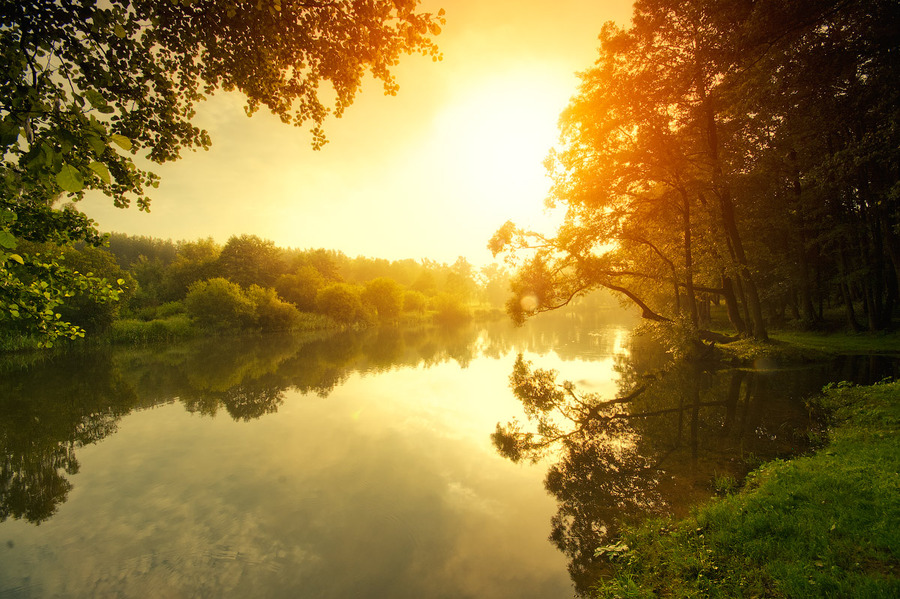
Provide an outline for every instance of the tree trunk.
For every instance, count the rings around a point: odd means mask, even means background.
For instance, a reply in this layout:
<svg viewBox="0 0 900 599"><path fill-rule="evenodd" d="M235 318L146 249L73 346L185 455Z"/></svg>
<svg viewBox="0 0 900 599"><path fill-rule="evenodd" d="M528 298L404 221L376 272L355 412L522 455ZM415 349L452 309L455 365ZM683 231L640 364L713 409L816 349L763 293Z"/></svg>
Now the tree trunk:
<svg viewBox="0 0 900 599"><path fill-rule="evenodd" d="M748 331L746 323L741 316L731 279L724 274L724 271L721 276L722 288L722 294L726 307L729 320L737 333L742 336L747 335Z"/></svg>
<svg viewBox="0 0 900 599"><path fill-rule="evenodd" d="M692 324L697 327L699 322L696 298L694 289L693 274L693 267L690 202L687 193L683 191L681 192L683 203L683 228L685 275L686 299Z"/></svg>
<svg viewBox="0 0 900 599"><path fill-rule="evenodd" d="M752 334L756 339L768 340L758 289L751 272L737 224L733 199L725 179L719 154L717 125L715 112L700 73L697 83L697 88L705 111L709 154L713 170L712 181L718 200L725 233L730 242L737 264L739 276L743 284L752 325Z"/></svg>

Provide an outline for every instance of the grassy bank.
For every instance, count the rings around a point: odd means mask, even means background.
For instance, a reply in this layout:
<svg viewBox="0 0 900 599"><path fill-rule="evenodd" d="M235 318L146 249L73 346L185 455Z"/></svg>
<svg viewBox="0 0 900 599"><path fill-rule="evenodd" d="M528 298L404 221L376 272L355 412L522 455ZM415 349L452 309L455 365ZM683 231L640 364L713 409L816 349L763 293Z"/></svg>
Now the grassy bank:
<svg viewBox="0 0 900 599"><path fill-rule="evenodd" d="M752 363L761 360L771 361L783 365L824 361L839 355L876 353L883 354L900 354L900 333L860 334L802 332L796 331L777 331L770 333L770 341L765 343L749 339L717 345L727 360L737 363Z"/></svg>
<svg viewBox="0 0 900 599"><path fill-rule="evenodd" d="M620 545L608 554L614 555L615 575L598 588L596 597L885 597L900 597L900 417L900 382L866 387L836 387L827 391L821 404L830 414L830 442L813 455L766 464L750 476L741 491L696 509L692 516L682 521L652 520L625 532Z"/></svg>

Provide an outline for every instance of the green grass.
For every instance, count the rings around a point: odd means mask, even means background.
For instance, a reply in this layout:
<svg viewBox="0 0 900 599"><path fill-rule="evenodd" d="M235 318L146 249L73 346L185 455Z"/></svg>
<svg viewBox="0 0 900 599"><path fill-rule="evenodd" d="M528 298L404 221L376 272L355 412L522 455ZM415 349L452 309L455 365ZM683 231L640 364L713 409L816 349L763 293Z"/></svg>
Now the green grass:
<svg viewBox="0 0 900 599"><path fill-rule="evenodd" d="M760 361L767 361L782 365L825 361L838 355L875 353L890 354L900 354L900 333L861 334L845 333L824 333L789 331L772 331L769 342L761 342L751 339L745 339L717 346L727 360L737 363L752 363Z"/></svg>
<svg viewBox="0 0 900 599"><path fill-rule="evenodd" d="M814 455L766 464L749 476L742 490L696 509L692 516L682 521L652 520L626 531L622 541L630 548L615 559L615 575L599 586L596 597L805 597L890 598L900 596L900 382L866 387L836 387L828 390L821 403L832 415L831 442Z"/></svg>
<svg viewBox="0 0 900 599"><path fill-rule="evenodd" d="M853 353L900 353L900 333L834 333L826 334L822 333L791 331L776 331L771 336L777 341L816 350L833 355Z"/></svg>

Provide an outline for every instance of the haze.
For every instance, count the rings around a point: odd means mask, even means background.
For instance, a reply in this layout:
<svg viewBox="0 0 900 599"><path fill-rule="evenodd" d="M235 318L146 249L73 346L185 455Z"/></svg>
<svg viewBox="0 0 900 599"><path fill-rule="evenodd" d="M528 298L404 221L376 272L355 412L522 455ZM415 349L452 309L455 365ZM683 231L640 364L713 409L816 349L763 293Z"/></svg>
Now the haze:
<svg viewBox="0 0 900 599"><path fill-rule="evenodd" d="M179 161L154 168L163 181L153 195L151 214L114 208L110 199L94 193L82 202L79 207L98 222L100 230L175 239L193 239L210 236L223 244L230 236L251 232L284 247L338 249L347 254L393 259L414 258L450 262L463 255L476 265L491 261L485 246L492 233L507 219L538 227L547 218L542 204L548 185L542 162L557 137L556 118L578 86L576 72L593 64L601 25L610 19L627 24L632 6L630 0L491 2L472 0L423 1L424 10L447 10L447 25L437 40L445 57L439 64L418 56L406 56L395 70L401 89L396 97L385 97L379 84L367 79L361 94L342 119L330 119L325 126L330 141L321 152L312 151L308 131L284 125L264 111L247 119L239 95L220 94L201 105L195 124L210 131L214 144L209 152L188 153Z"/></svg>

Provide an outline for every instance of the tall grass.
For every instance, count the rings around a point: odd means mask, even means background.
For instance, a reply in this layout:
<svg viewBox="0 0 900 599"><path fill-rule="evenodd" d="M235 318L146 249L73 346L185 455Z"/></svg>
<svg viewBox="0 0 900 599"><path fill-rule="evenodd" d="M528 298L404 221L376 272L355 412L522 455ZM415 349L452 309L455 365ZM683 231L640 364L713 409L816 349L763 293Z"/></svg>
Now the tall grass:
<svg viewBox="0 0 900 599"><path fill-rule="evenodd" d="M111 342L116 343L134 343L167 342L188 339L196 336L200 333L193 325L189 317L183 314L178 314L167 318L148 321L133 319L123 319L114 321L108 335Z"/></svg>

